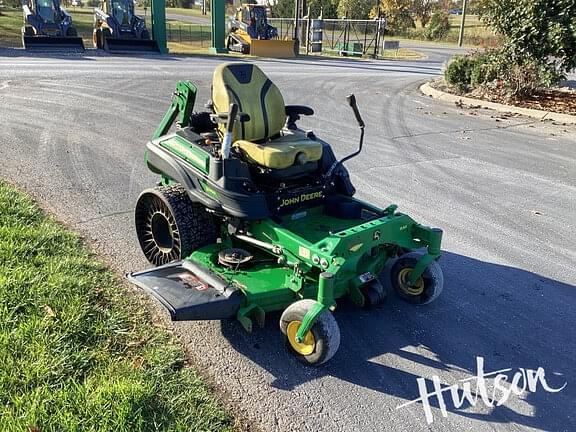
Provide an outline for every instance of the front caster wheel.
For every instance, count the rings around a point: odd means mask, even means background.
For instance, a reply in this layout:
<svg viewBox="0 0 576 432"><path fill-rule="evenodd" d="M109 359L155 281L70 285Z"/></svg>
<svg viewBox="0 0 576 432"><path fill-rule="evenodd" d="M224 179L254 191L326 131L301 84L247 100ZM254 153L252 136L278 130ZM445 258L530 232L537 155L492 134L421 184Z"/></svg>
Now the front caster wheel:
<svg viewBox="0 0 576 432"><path fill-rule="evenodd" d="M175 184L170 186L160 186L153 189L144 190L138 199L135 211L135 221L137 236L144 254L150 263L154 265L160 265L185 258L197 248L216 242L216 231L214 219L201 204L192 202L182 185Z"/></svg>
<svg viewBox="0 0 576 432"><path fill-rule="evenodd" d="M410 252L399 257L394 263L390 271L391 283L392 286L400 298L410 303L417 304L428 304L435 300L440 294L443 288L443 273L438 263L434 261L429 265L413 286L409 284L409 279L411 272L422 255L416 252Z"/></svg>
<svg viewBox="0 0 576 432"><path fill-rule="evenodd" d="M283 311L280 321L280 328L286 339L286 344L289 351L293 354L301 361L308 364L316 366L326 362L332 358L338 349L340 344L340 331L336 320L329 310L324 310L317 318L309 332L305 335L304 339L301 343L296 340L296 335L303 319L306 314L316 303L314 300L305 299L294 302Z"/></svg>
<svg viewBox="0 0 576 432"><path fill-rule="evenodd" d="M385 303L388 296L388 292L387 285L381 284L379 280L375 279L368 283L361 288L361 291L364 297L364 308L368 310L375 308Z"/></svg>

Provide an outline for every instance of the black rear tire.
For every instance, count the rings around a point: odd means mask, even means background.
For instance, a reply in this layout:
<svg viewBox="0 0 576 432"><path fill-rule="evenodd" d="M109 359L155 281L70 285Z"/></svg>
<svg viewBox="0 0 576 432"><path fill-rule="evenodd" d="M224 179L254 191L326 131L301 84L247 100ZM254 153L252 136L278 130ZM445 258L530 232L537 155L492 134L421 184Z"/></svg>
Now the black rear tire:
<svg viewBox="0 0 576 432"><path fill-rule="evenodd" d="M103 49L102 38L102 33L101 29L97 28L99 29L94 29L93 34L93 44L94 48L101 49Z"/></svg>
<svg viewBox="0 0 576 432"><path fill-rule="evenodd" d="M22 34L25 36L34 36L34 31L33 27L29 26L23 26L22 29Z"/></svg>
<svg viewBox="0 0 576 432"><path fill-rule="evenodd" d="M100 38L102 49L106 49L106 39L111 38L112 36L112 31L108 28L103 27L101 30Z"/></svg>
<svg viewBox="0 0 576 432"><path fill-rule="evenodd" d="M76 37L78 36L77 29L74 27L69 27L66 32L66 36L69 37Z"/></svg>
<svg viewBox="0 0 576 432"><path fill-rule="evenodd" d="M161 186L151 189L145 190L138 199L135 211L135 221L137 236L144 254L150 263L154 265L161 265L188 257L195 250L201 247L215 242L217 238L216 224L214 218L203 205L191 201L185 189L179 183L168 186Z"/></svg>

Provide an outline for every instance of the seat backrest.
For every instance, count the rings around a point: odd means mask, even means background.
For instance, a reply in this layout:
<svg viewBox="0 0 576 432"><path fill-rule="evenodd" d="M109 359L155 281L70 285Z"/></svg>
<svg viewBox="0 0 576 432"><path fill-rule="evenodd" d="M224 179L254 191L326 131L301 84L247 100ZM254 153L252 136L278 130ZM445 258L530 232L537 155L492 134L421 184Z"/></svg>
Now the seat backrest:
<svg viewBox="0 0 576 432"><path fill-rule="evenodd" d="M231 103L237 103L239 112L249 114L250 120L243 122L236 121L233 140L261 141L274 136L281 130L285 123L286 118L284 100L279 90L257 66L247 63L225 63L218 66L213 74L212 97L212 102L216 113L227 112ZM220 129L223 133L226 127L220 124Z"/></svg>

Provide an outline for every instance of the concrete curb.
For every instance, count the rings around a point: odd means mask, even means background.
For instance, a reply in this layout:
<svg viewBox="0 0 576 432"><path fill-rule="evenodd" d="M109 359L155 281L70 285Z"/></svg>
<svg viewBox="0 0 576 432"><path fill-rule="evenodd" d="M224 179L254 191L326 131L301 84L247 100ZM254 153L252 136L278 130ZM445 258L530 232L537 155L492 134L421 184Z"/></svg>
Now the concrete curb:
<svg viewBox="0 0 576 432"><path fill-rule="evenodd" d="M497 103L476 99L455 95L438 90L434 88L427 82L420 87L420 91L424 94L433 98L449 102L466 104L494 110L501 112L514 113L542 120L551 120L562 123L571 124L576 124L576 115L565 114L546 111L519 107Z"/></svg>

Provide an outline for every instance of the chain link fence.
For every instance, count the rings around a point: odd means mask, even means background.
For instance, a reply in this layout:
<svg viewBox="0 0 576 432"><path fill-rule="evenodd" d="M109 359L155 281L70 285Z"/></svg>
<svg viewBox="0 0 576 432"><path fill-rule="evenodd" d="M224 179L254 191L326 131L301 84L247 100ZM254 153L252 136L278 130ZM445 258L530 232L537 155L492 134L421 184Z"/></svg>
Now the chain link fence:
<svg viewBox="0 0 576 432"><path fill-rule="evenodd" d="M299 39L302 52L314 52L318 54L350 56L366 56L377 58L383 55L385 22L376 20L315 20L299 19ZM192 48L204 48L211 46L211 25L177 23L167 22L166 27L167 41L180 44ZM294 36L294 19L286 18L268 18L269 24L277 28L279 40L291 40ZM315 44L317 49L312 49Z"/></svg>
<svg viewBox="0 0 576 432"><path fill-rule="evenodd" d="M299 24L299 37L302 49L308 52L314 52L311 45L320 43L321 48L316 51L318 53L358 56L368 56L376 58L383 54L383 45L385 24L385 20L346 20L340 19L310 20L300 19ZM284 18L270 18L269 23L278 29L280 39L291 39L294 34L294 19Z"/></svg>
<svg viewBox="0 0 576 432"><path fill-rule="evenodd" d="M174 23L166 22L166 33L167 41L170 42L182 44L192 48L199 48L210 47L211 45L212 30L211 25L191 24Z"/></svg>

